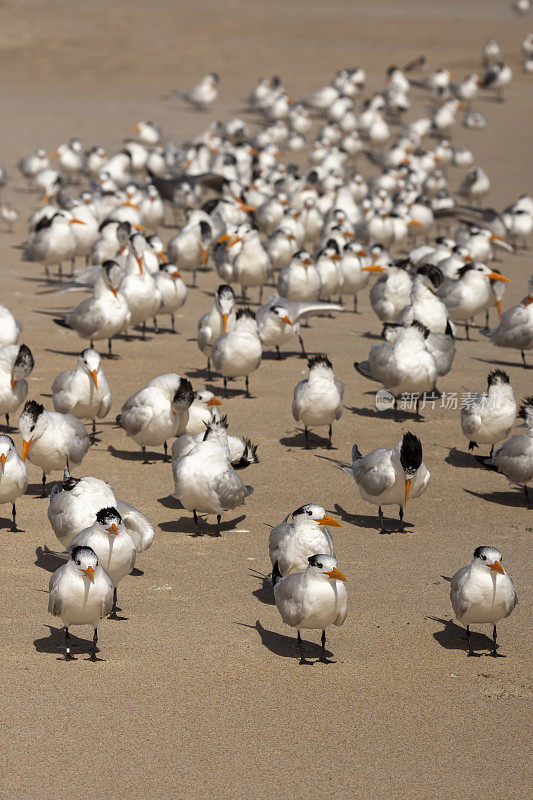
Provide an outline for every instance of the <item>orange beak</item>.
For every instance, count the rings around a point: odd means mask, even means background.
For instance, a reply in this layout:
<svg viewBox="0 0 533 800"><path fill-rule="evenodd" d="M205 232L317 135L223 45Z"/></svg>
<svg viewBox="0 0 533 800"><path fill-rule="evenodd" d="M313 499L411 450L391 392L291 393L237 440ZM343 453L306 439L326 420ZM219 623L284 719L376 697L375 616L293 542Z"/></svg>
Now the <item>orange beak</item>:
<svg viewBox="0 0 533 800"><path fill-rule="evenodd" d="M3 453L1 454L0 455L0 459L2 466L2 474L6 473L5 472L6 455Z"/></svg>
<svg viewBox="0 0 533 800"><path fill-rule="evenodd" d="M54 159L59 157L59 151L55 150L50 156L50 158Z"/></svg>
<svg viewBox="0 0 533 800"><path fill-rule="evenodd" d="M237 198L237 200L239 207L242 211L250 212L254 212L256 209L256 207L251 205L245 204L242 198Z"/></svg>
<svg viewBox="0 0 533 800"><path fill-rule="evenodd" d="M97 372L96 370L92 370L90 373L92 377L97 391L98 391Z"/></svg>
<svg viewBox="0 0 533 800"><path fill-rule="evenodd" d="M176 271L172 273L172 277L175 279L180 278L182 277L180 273L177 271Z"/></svg>
<svg viewBox="0 0 533 800"><path fill-rule="evenodd" d="M157 253L159 259L164 262L167 261L166 255L165 254L162 250Z"/></svg>
<svg viewBox="0 0 533 800"><path fill-rule="evenodd" d="M50 199L50 195L47 193L46 192L43 196L42 201L41 200L42 205L45 205L48 201Z"/></svg>
<svg viewBox="0 0 533 800"><path fill-rule="evenodd" d="M207 250L206 248L202 248L201 253L202 251L202 267L206 267L205 266L207 259Z"/></svg>
<svg viewBox="0 0 533 800"><path fill-rule="evenodd" d="M115 523L114 523L108 528L106 528L106 531L111 534L116 535L118 535L118 529Z"/></svg>
<svg viewBox="0 0 533 800"><path fill-rule="evenodd" d="M132 226L135 230L142 231L146 230L146 227L142 225L135 224Z"/></svg>
<svg viewBox="0 0 533 800"><path fill-rule="evenodd" d="M331 260L336 260L334 261L341 260L342 260L342 256L339 254L336 253L331 256Z"/></svg>
<svg viewBox="0 0 533 800"><path fill-rule="evenodd" d="M143 273L142 260L142 256L141 256L137 258L138 263L140 272L141 274Z"/></svg>
<svg viewBox="0 0 533 800"><path fill-rule="evenodd" d="M90 566L86 569L80 569L80 572L84 573L91 581L94 585L94 574L93 570L91 566Z"/></svg>
<svg viewBox="0 0 533 800"><path fill-rule="evenodd" d="M329 525L335 527L342 527L341 523L331 517L327 515L323 515L325 516L320 519L316 521L321 525Z"/></svg>
<svg viewBox="0 0 533 800"><path fill-rule="evenodd" d="M529 304L533 302L533 297L528 297L526 300L525 306L527 307Z"/></svg>
<svg viewBox="0 0 533 800"><path fill-rule="evenodd" d="M330 578L347 582L347 579L342 572L335 567L334 569L329 572L324 573Z"/></svg>
<svg viewBox="0 0 533 800"><path fill-rule="evenodd" d="M111 289L111 290L113 293L115 297L117 297L118 289L114 288Z"/></svg>
<svg viewBox="0 0 533 800"><path fill-rule="evenodd" d="M219 243L219 244L227 241L231 238L230 235L226 233L218 238L217 243Z"/></svg>
<svg viewBox="0 0 533 800"><path fill-rule="evenodd" d="M502 237L494 234L490 236L490 240L493 241L505 241Z"/></svg>
<svg viewBox="0 0 533 800"><path fill-rule="evenodd" d="M129 201L125 201L123 204L123 206L125 206L133 208L136 210L140 210L139 206Z"/></svg>
<svg viewBox="0 0 533 800"><path fill-rule="evenodd" d="M504 575L505 573L504 569L498 561L494 561L490 568L492 572L493 571L494 571Z"/></svg>
<svg viewBox="0 0 533 800"><path fill-rule="evenodd" d="M411 484L411 479L407 479L405 483L405 504L407 503L409 492Z"/></svg>
<svg viewBox="0 0 533 800"><path fill-rule="evenodd" d="M354 238L354 234L349 231L345 231L343 234L343 237L346 238Z"/></svg>
<svg viewBox="0 0 533 800"><path fill-rule="evenodd" d="M207 406L215 406L222 405L222 402L216 398L214 397L210 399L209 399L207 403Z"/></svg>
<svg viewBox="0 0 533 800"><path fill-rule="evenodd" d="M357 251L356 255L359 257L367 257L368 255L365 250L360 249L362 250Z"/></svg>
<svg viewBox="0 0 533 800"><path fill-rule="evenodd" d="M422 223L416 220L410 220L408 223L409 226L423 227Z"/></svg>
<svg viewBox="0 0 533 800"><path fill-rule="evenodd" d="M80 219L74 218L70 220L71 225L72 224L75 223L79 224L86 225L86 223Z"/></svg>
<svg viewBox="0 0 533 800"><path fill-rule="evenodd" d="M284 322L292 326L293 324L289 317L288 316L284 316L286 317L281 318L283 322Z"/></svg>
<svg viewBox="0 0 533 800"><path fill-rule="evenodd" d="M12 388L16 388L15 387L17 383L17 381L13 379L11 379L11 384Z"/></svg>
<svg viewBox="0 0 533 800"><path fill-rule="evenodd" d="M223 332L226 333L227 323L228 315L226 314L224 314L222 320L223 318Z"/></svg>
<svg viewBox="0 0 533 800"><path fill-rule="evenodd" d="M465 262L473 262L473 258L469 255L466 255L464 259Z"/></svg>
<svg viewBox="0 0 533 800"><path fill-rule="evenodd" d="M139 126L137 125L135 125L130 128L131 132L138 133L140 130Z"/></svg>
<svg viewBox="0 0 533 800"><path fill-rule="evenodd" d="M382 266L378 265L372 265L365 267L361 268L361 271L380 272L384 272L386 271Z"/></svg>
<svg viewBox="0 0 533 800"><path fill-rule="evenodd" d="M226 246L227 251L229 249L235 244L242 241L242 238L238 236L236 236L231 240L230 240Z"/></svg>
<svg viewBox="0 0 533 800"><path fill-rule="evenodd" d="M22 455L22 460L25 461L27 457L29 449L33 439L33 437L32 436L30 440L24 440L23 442Z"/></svg>
<svg viewBox="0 0 533 800"><path fill-rule="evenodd" d="M501 316L502 312L501 301L497 300L496 304L497 304L498 315Z"/></svg>
<svg viewBox="0 0 533 800"><path fill-rule="evenodd" d="M307 266L313 264L313 260L309 258L305 258L302 263Z"/></svg>
<svg viewBox="0 0 533 800"><path fill-rule="evenodd" d="M510 279L506 278L506 277L495 272L491 272L488 277L493 280L499 280L501 281L511 283Z"/></svg>

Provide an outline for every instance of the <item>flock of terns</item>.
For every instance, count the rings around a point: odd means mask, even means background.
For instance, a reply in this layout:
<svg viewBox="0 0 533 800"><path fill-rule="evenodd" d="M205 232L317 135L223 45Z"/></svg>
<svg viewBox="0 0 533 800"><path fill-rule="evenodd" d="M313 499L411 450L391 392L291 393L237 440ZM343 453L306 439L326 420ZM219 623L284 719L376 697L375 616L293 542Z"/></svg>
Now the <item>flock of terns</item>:
<svg viewBox="0 0 533 800"><path fill-rule="evenodd" d="M490 177L474 163L473 151L451 140L462 109L467 127L482 127L482 115L472 107L480 91L501 97L513 76L495 40L489 40L482 53L483 73L456 81L446 68L429 73L422 57L403 68L390 66L382 90L366 97L364 69L341 69L329 84L293 103L278 76L260 80L249 96L247 110L262 123L254 130L241 118L213 122L192 141L177 145L150 121L138 122L118 153L109 154L99 145L87 150L78 138L61 145L50 158L43 149L21 160L18 167L32 189L42 192L43 204L31 215L24 257L45 267L45 293L87 292L86 299L53 319L86 343L73 368L59 373L52 385L53 412L27 395L34 359L29 346L17 343L23 327L6 307L0 307L0 413L9 417L20 409L21 457L10 435L0 435L0 502L12 505L12 530L17 531L15 503L28 487L26 460L41 468L43 497L48 474L62 469L64 478L51 488L48 518L68 560L51 576L49 608L65 625L66 659L73 659L69 630L75 624L95 627L91 660L97 660L97 625L104 616L117 617L117 588L155 537L151 522L98 477L74 477L95 436L95 421L109 414L112 394L101 363L112 358L116 336L126 343L131 329L160 331L163 317L175 332L175 316L206 271L214 267L220 281L212 302L198 322L197 343L210 375L213 369L224 382L244 379L245 394L266 350L277 351L296 340L308 362L308 376L295 385L292 412L309 448L312 428L326 427L331 445L334 424L343 412L343 388L326 353L307 355L304 330L311 315L336 315L368 289L371 305L382 328L382 341L371 346L368 359L353 365L359 374L380 384L396 401L407 394L419 399L438 396L437 380L452 371L460 325L467 336L477 317L493 344L524 354L533 347L533 277L522 302L502 312L507 278L494 267L495 247L514 253L526 245L533 228L533 199L524 194L502 211L480 205L490 189ZM215 516L218 537L222 513L240 507L254 490L239 475L257 461L257 446L248 437L231 435L214 393L193 387L187 378L171 373L157 376L124 402L116 421L148 461L147 448L161 447L172 468L176 499L194 516L195 536L201 536L200 516ZM295 510L270 532L269 546L275 601L284 622L296 629L302 665L307 663L299 630L320 629L324 662L327 626L343 624L347 613L346 578L338 568L330 528L341 524L311 502ZM484 462L523 489L529 505L528 485L533 479L533 396L517 405L508 374L492 369L486 392L473 393L461 411L461 426L471 448L491 445ZM354 480L363 499L377 507L382 534L402 531L405 504L423 494L430 480L419 437L407 431L392 449L380 448L364 456L354 443L350 462L338 466ZM470 624L492 623L496 657L496 623L511 613L518 599L497 548L482 546L450 582L454 616L466 626L470 646ZM175 93L175 99L205 110L217 99L219 79L213 72L188 91ZM431 97L431 115L408 120L412 91ZM399 528L386 528L383 507L399 506ZM165 244L159 234L169 212L178 230ZM518 414L528 432L510 436ZM463 170L456 190L453 169ZM292 152L298 156L305 167L290 162ZM255 312L248 293L258 293ZM94 348L107 342L105 355Z"/></svg>

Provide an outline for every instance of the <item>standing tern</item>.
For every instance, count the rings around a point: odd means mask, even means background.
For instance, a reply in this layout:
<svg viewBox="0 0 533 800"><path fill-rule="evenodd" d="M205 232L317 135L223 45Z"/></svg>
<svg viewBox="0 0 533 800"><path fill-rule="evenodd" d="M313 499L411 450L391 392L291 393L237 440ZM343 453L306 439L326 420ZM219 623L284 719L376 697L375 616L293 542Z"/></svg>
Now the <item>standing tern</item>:
<svg viewBox="0 0 533 800"><path fill-rule="evenodd" d="M327 554L335 557L332 538L326 526L341 527L339 522L327 515L323 507L309 502L285 517L284 521L271 529L269 539L269 554L272 565L272 579L274 586L280 578L295 572L306 572L309 556L318 552Z"/></svg>
<svg viewBox="0 0 533 800"><path fill-rule="evenodd" d="M19 419L19 429L23 436L23 444L22 457L23 461L28 460L42 469L42 496L46 497L46 476L48 472L55 470L62 470L67 467L80 465L91 444L89 436L83 424L72 415L46 411L42 405L32 400L26 403Z"/></svg>
<svg viewBox="0 0 533 800"><path fill-rule="evenodd" d="M28 384L25 379L32 372L34 365L34 358L29 348L24 344L20 345L12 344L0 348L0 415L5 415L7 427L10 425L9 414L15 411L25 401L28 391Z"/></svg>
<svg viewBox="0 0 533 800"><path fill-rule="evenodd" d="M75 369L62 371L53 381L52 390L54 409L62 414L71 414L81 420L92 419L92 437L96 436L95 417L102 418L106 416L111 406L111 396L108 383L102 369L100 353L91 348L87 348L80 353Z"/></svg>
<svg viewBox="0 0 533 800"><path fill-rule="evenodd" d="M309 448L309 434L308 427L329 426L329 446L332 447L332 422L341 418L343 407L344 384L339 380L335 379L331 362L326 355L317 355L309 358L308 362L309 374L308 378L301 381L295 386L292 407L294 420L303 422L306 448Z"/></svg>
<svg viewBox="0 0 533 800"><path fill-rule="evenodd" d="M299 629L322 629L320 662L331 663L326 657L326 628L333 624L341 626L347 617L347 593L344 584L348 579L337 568L337 559L328 554L314 554L308 558L308 565L305 572L297 572L280 579L274 587L275 602L283 621L289 626L297 629L297 638L301 665L312 664L305 658Z"/></svg>
<svg viewBox="0 0 533 800"><path fill-rule="evenodd" d="M60 617L65 628L66 655L65 660L76 660L71 651L69 627L73 625L92 625L94 629L92 652L89 660L97 661L96 652L98 638L97 627L99 621L109 613L113 605L113 585L109 576L99 563L97 555L90 547L80 546L72 550L69 561L52 574L49 585L49 601L48 610L52 615Z"/></svg>
<svg viewBox="0 0 533 800"><path fill-rule="evenodd" d="M207 358L207 369L210 374L210 360L213 344L219 336L229 331L234 330L236 321L235 306L235 293L231 286L223 284L217 288L212 308L199 319L197 339L199 349Z"/></svg>
<svg viewBox="0 0 533 800"><path fill-rule="evenodd" d="M497 327L486 332L493 344L499 347L506 347L520 350L524 367L527 367L525 355L525 351L533 348L533 275L528 282L528 295L518 304L513 306L503 313Z"/></svg>
<svg viewBox="0 0 533 800"><path fill-rule="evenodd" d="M493 644L491 656L498 657L496 625L500 620L509 616L518 603L518 598L511 579L501 564L502 554L497 548L489 546L480 546L475 549L471 564L463 567L452 576L451 583L450 598L455 617L461 623L466 626L467 637L469 649L468 656L480 656L472 650L470 624L493 624Z"/></svg>
<svg viewBox="0 0 533 800"><path fill-rule="evenodd" d="M253 492L253 487L244 485L230 463L226 417L208 424L204 437L187 454L173 462L173 473L175 485L174 495L186 509L193 512L195 528L195 536L200 536L198 521L198 513L215 514L217 518L217 527L214 536L220 536L220 524L222 512L232 510L244 504L245 498Z"/></svg>
<svg viewBox="0 0 533 800"><path fill-rule="evenodd" d="M210 73L203 77L201 81L189 90L174 91L173 96L179 99L183 99L194 107L199 110L206 110L216 100L218 93L219 76L215 73Z"/></svg>
<svg viewBox="0 0 533 800"><path fill-rule="evenodd" d="M391 451L380 447L363 457L356 443L352 449L352 464L339 467L354 478L362 498L371 504L378 505L379 511L380 533L392 533L384 528L382 505L399 505L400 528L398 532L405 532L403 520L403 512L409 496L413 498L419 497L426 489L430 479L430 474L422 459L422 446L419 438L408 431Z"/></svg>
<svg viewBox="0 0 533 800"><path fill-rule="evenodd" d="M496 369L490 372L487 379L487 392L482 394L471 394L468 400L461 408L461 425L463 433L469 441L469 451L481 444L491 444L489 460L492 456L494 445L508 436L516 418L517 407L508 375L504 371Z"/></svg>
<svg viewBox="0 0 533 800"><path fill-rule="evenodd" d="M533 396L528 396L522 402L518 414L524 420L523 427L529 429L527 433L513 436L499 447L492 458L492 462L500 472L508 478L510 484L514 484L523 487L529 509L533 508L533 503L530 498L528 484L533 483Z"/></svg>
<svg viewBox="0 0 533 800"><path fill-rule="evenodd" d="M15 502L17 498L25 494L28 483L27 468L24 462L18 455L13 440L8 436L4 434L0 434L0 461L1 465L0 482L0 504L10 503L12 506L12 525L10 531L15 532L19 531L16 524L16 511Z"/></svg>
<svg viewBox="0 0 533 800"><path fill-rule="evenodd" d="M212 347L212 358L215 369L223 376L224 388L227 389L227 378L245 377L246 397L250 397L249 386L249 375L260 367L262 359L262 348L254 312L247 308L237 310L234 330L223 333L217 338Z"/></svg>

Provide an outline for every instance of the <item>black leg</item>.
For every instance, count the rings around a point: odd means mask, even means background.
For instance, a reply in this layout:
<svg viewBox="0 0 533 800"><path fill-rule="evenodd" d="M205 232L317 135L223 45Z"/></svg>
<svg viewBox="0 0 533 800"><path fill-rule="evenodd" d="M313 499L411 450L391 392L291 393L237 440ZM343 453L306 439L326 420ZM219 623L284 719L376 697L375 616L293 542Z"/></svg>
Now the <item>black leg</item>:
<svg viewBox="0 0 533 800"><path fill-rule="evenodd" d="M304 344L303 340L300 334L298 334L298 338L300 343L301 351L301 356L303 357L307 357L307 355Z"/></svg>
<svg viewBox="0 0 533 800"><path fill-rule="evenodd" d="M6 424L9 429L10 426L9 414L8 414L5 415L6 420Z"/></svg>
<svg viewBox="0 0 533 800"><path fill-rule="evenodd" d="M486 311L485 324L485 328L488 329L489 327L489 310L487 307Z"/></svg>
<svg viewBox="0 0 533 800"><path fill-rule="evenodd" d="M310 445L309 444L309 434L307 426L304 426L305 445L306 449L309 449Z"/></svg>
<svg viewBox="0 0 533 800"><path fill-rule="evenodd" d="M354 313L357 313L358 307L357 295L354 295L354 300L353 309Z"/></svg>
<svg viewBox="0 0 533 800"><path fill-rule="evenodd" d="M157 319L154 315L153 321L154 325L154 332L157 333L158 333L158 326Z"/></svg>
<svg viewBox="0 0 533 800"><path fill-rule="evenodd" d="M19 529L17 528L16 521L16 509L15 504L13 501L12 508L12 521L11 532L19 532Z"/></svg>
<svg viewBox="0 0 533 800"><path fill-rule="evenodd" d="M65 660L68 661L72 660L76 660L74 656L71 653L70 639L70 635L68 627L65 627L65 643L66 647Z"/></svg>
<svg viewBox="0 0 533 800"><path fill-rule="evenodd" d="M298 662L302 665L308 665L314 663L310 661L309 661L305 658L303 649L303 645L299 629L297 631L297 638L300 655L300 662Z"/></svg>
<svg viewBox="0 0 533 800"><path fill-rule="evenodd" d="M221 518L221 514L218 514L217 517L216 532L212 536L219 537L221 536L220 529Z"/></svg>
<svg viewBox="0 0 533 800"><path fill-rule="evenodd" d="M95 662L98 661L96 654L97 650L97 646L98 638L97 628L95 626L94 630L92 648L91 654L88 660Z"/></svg>
<svg viewBox="0 0 533 800"><path fill-rule="evenodd" d="M491 447L490 453L489 455L489 459L491 459L493 454L494 448L494 443Z"/></svg>
<svg viewBox="0 0 533 800"><path fill-rule="evenodd" d="M522 349L521 351L521 355L523 363L523 366L527 368L528 365L527 365L524 351Z"/></svg>
<svg viewBox="0 0 533 800"><path fill-rule="evenodd" d="M494 625L493 628L493 646L492 651L490 655L493 657L503 657L503 655L498 654L497 649L497 632L496 625Z"/></svg>
<svg viewBox="0 0 533 800"><path fill-rule="evenodd" d="M276 345L276 349L277 355L278 360L281 360L281 355L280 351L279 346Z"/></svg>
<svg viewBox="0 0 533 800"><path fill-rule="evenodd" d="M473 448L478 448L478 444L474 441L469 441L469 448L468 446L469 451L473 451L475 449Z"/></svg>
<svg viewBox="0 0 533 800"><path fill-rule="evenodd" d="M195 268L193 271L193 287L196 288L197 286L197 271Z"/></svg>
<svg viewBox="0 0 533 800"><path fill-rule="evenodd" d="M171 315L171 331L172 333L176 333L175 324L175 318L173 312Z"/></svg>
<svg viewBox="0 0 533 800"><path fill-rule="evenodd" d="M195 528L195 532L193 536L196 537L203 536L203 535L199 530L199 523L197 514L196 510L193 510L193 516Z"/></svg>
<svg viewBox="0 0 533 800"><path fill-rule="evenodd" d="M164 462L170 462L171 460L168 456L168 450L167 443L165 440L164 445Z"/></svg>
<svg viewBox="0 0 533 800"><path fill-rule="evenodd" d="M150 462L148 459L146 452L146 447L147 446L143 445L141 447L143 458L142 464L150 464Z"/></svg>
<svg viewBox="0 0 533 800"><path fill-rule="evenodd" d="M380 526L380 533L387 533L387 532L384 526L384 519L382 509L379 505L378 514Z"/></svg>
<svg viewBox="0 0 533 800"><path fill-rule="evenodd" d="M469 327L468 322L465 322L465 327L466 339L469 340L470 340L469 331Z"/></svg>
<svg viewBox="0 0 533 800"><path fill-rule="evenodd" d="M329 428L329 433L328 437L329 445L330 449L332 446L332 426L330 423Z"/></svg>
<svg viewBox="0 0 533 800"><path fill-rule="evenodd" d="M404 513L403 506L400 506L399 510L399 514L400 526L399 530L403 532L405 531L404 523L403 518L404 520Z"/></svg>
<svg viewBox="0 0 533 800"><path fill-rule="evenodd" d="M117 607L117 589L118 588L114 587L113 598L113 606L108 618L111 619L125 619L123 618L118 617L117 612L119 610L123 610Z"/></svg>
<svg viewBox="0 0 533 800"><path fill-rule="evenodd" d="M259 305L262 305L263 295L263 290L264 288L262 284L259 290Z"/></svg>
<svg viewBox="0 0 533 800"><path fill-rule="evenodd" d="M228 396L227 385L227 380L224 376L223 380L223 384L226 398Z"/></svg>
<svg viewBox="0 0 533 800"><path fill-rule="evenodd" d="M142 340L145 340L146 323L145 320L143 320L142 325Z"/></svg>
<svg viewBox="0 0 533 800"><path fill-rule="evenodd" d="M112 356L112 341L110 337L108 340L108 355Z"/></svg>
<svg viewBox="0 0 533 800"><path fill-rule="evenodd" d="M207 368L208 378L211 379L211 369L210 358L208 355L207 360Z"/></svg>
<svg viewBox="0 0 533 800"><path fill-rule="evenodd" d="M45 498L46 496L46 475L43 471L42 478L42 498Z"/></svg>
<svg viewBox="0 0 533 800"><path fill-rule="evenodd" d="M95 441L96 429L95 423L95 419L93 417L92 424L92 438L93 442Z"/></svg>
<svg viewBox="0 0 533 800"><path fill-rule="evenodd" d="M479 654L474 652L472 648L471 640L471 636L469 628L469 625L467 625L466 630L467 634L467 638L469 650L467 655L470 657L478 657L481 655Z"/></svg>
<svg viewBox="0 0 533 800"><path fill-rule="evenodd" d="M93 348L94 347L93 340L91 337L90 342L90 348Z"/></svg>
<svg viewBox="0 0 533 800"><path fill-rule="evenodd" d="M249 376L247 375L245 379L246 395L248 398L252 395L250 395L249 386Z"/></svg>
<svg viewBox="0 0 533 800"><path fill-rule="evenodd" d="M419 406L420 400L420 396L418 393L416 399L416 404L415 408L417 420L420 420Z"/></svg>

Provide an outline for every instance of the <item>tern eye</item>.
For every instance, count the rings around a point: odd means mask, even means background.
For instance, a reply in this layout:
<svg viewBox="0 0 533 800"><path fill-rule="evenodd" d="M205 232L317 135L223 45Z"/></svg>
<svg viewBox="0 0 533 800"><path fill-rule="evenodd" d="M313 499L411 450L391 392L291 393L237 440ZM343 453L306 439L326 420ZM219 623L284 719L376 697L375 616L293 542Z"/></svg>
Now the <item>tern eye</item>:
<svg viewBox="0 0 533 800"><path fill-rule="evenodd" d="M78 566L81 565L81 561L79 560L77 560L76 563Z"/></svg>
<svg viewBox="0 0 533 800"><path fill-rule="evenodd" d="M307 515L312 516L312 512L311 510L307 510L306 513Z"/></svg>
<svg viewBox="0 0 533 800"><path fill-rule="evenodd" d="M481 555L481 559L485 561L486 561L486 557L485 555Z"/></svg>

